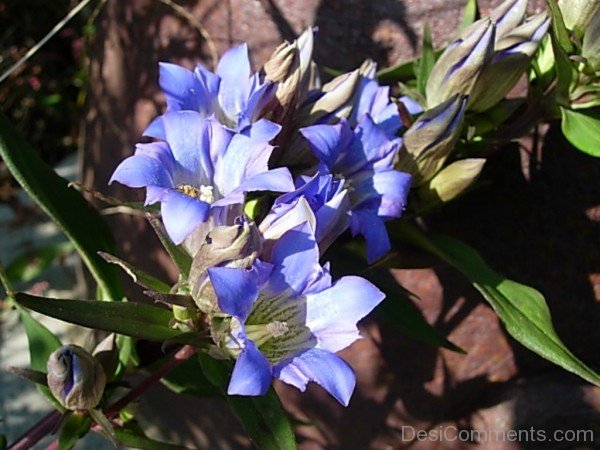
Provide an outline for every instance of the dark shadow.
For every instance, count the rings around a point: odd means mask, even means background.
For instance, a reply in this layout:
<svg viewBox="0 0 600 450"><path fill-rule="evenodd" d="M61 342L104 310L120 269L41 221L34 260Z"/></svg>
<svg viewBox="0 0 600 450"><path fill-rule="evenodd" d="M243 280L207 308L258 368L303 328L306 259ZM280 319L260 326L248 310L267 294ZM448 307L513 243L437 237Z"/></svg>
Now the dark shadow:
<svg viewBox="0 0 600 450"><path fill-rule="evenodd" d="M315 14L314 24L319 30L318 37L315 42L315 60L320 67L328 67L336 70L345 71L353 70L360 66L365 59L369 58L375 60L382 67L388 65L388 55L390 48L373 39L373 34L383 21L391 22L399 27L407 40L414 53L418 47L418 36L406 19L406 8L402 0L380 0L376 1L364 0L322 0ZM297 35L290 23L285 17L280 6L273 0L261 0L261 3L277 27L282 38L292 42Z"/></svg>

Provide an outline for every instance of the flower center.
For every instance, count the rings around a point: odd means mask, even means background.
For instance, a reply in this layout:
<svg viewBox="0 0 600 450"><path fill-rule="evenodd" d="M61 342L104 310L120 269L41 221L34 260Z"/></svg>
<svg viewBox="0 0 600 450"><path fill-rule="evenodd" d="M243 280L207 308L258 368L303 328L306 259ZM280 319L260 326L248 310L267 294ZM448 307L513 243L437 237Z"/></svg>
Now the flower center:
<svg viewBox="0 0 600 450"><path fill-rule="evenodd" d="M211 204L215 201L213 189L213 186L205 185L201 185L199 189L191 185L187 184L183 184L176 187L183 194L196 199L197 199L206 203Z"/></svg>
<svg viewBox="0 0 600 450"><path fill-rule="evenodd" d="M253 325L246 325L246 336L254 342L258 346L260 346L273 338L278 338L283 336L289 331L289 327L286 322L274 321L267 324Z"/></svg>

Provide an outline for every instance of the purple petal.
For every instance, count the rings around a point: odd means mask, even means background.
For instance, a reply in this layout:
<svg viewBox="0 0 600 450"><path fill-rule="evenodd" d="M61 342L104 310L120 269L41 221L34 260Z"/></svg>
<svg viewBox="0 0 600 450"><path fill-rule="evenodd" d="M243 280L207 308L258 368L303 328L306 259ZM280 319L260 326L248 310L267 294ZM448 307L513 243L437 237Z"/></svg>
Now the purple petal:
<svg viewBox="0 0 600 450"><path fill-rule="evenodd" d="M272 372L272 368L270 363L267 359L256 347L252 341L246 339L244 348L238 357L229 384L227 393L230 395L240 395L253 396L266 394L271 384Z"/></svg>
<svg viewBox="0 0 600 450"><path fill-rule="evenodd" d="M372 174L367 171L358 178L353 179L354 185L354 190L351 198L354 209L368 208L374 210L381 218L397 218L401 216L405 208L411 183L411 175L407 173L394 170L388 170Z"/></svg>
<svg viewBox="0 0 600 450"><path fill-rule="evenodd" d="M311 149L318 159L321 161L331 170L335 164L341 151L344 150L352 138L352 132L348 124L345 120L341 120L337 125L326 125L322 124L301 128L299 131L308 142Z"/></svg>
<svg viewBox="0 0 600 450"><path fill-rule="evenodd" d="M383 221L375 212L366 210L352 211L351 224L351 230L353 235L361 234L366 239L367 253L367 262L371 264L387 254L391 249L391 245L385 225Z"/></svg>
<svg viewBox="0 0 600 450"><path fill-rule="evenodd" d="M403 96L399 98L399 100L406 108L410 114L414 116L415 115L421 114L424 110L422 106L417 102L410 97L408 96Z"/></svg>
<svg viewBox="0 0 600 450"><path fill-rule="evenodd" d="M166 140L166 137L162 115L153 120L143 132L143 136L149 137L162 140Z"/></svg>
<svg viewBox="0 0 600 450"><path fill-rule="evenodd" d="M218 306L223 312L236 317L242 322L247 318L252 308L253 303L258 297L258 287L256 274L251 270L223 267L213 267L208 269L208 274L217 297Z"/></svg>
<svg viewBox="0 0 600 450"><path fill-rule="evenodd" d="M275 367L275 376L285 383L292 385L303 391L305 390L308 382L313 381L319 384L343 405L347 406L355 387L356 381L354 372L350 366L338 356L328 351L316 348L312 348L296 356L279 367Z"/></svg>
<svg viewBox="0 0 600 450"><path fill-rule="evenodd" d="M220 59L217 69L217 73L221 79L220 87L218 96L220 104L224 112L228 115L230 119L235 118L239 112L242 112L245 108L252 84L250 64L248 56L247 44L243 44L227 51Z"/></svg>
<svg viewBox="0 0 600 450"><path fill-rule="evenodd" d="M349 227L349 214L351 207L350 201L348 195L348 191L344 190L335 196L329 201L315 212L316 220L316 225L315 236L319 245L321 254Z"/></svg>
<svg viewBox="0 0 600 450"><path fill-rule="evenodd" d="M159 63L159 84L166 98L168 108L173 111L185 110L200 111L199 92L201 87L197 78L193 72L185 68L175 64L167 63Z"/></svg>
<svg viewBox="0 0 600 450"><path fill-rule="evenodd" d="M271 276L269 287L272 292L279 293L290 288L297 293L302 293L310 283L320 276L322 271L318 262L319 258L319 252L312 229L308 223L304 223L284 233L272 248L270 261L274 266Z"/></svg>
<svg viewBox="0 0 600 450"><path fill-rule="evenodd" d="M375 115L372 116L377 125L383 129L388 136L395 136L398 131L404 126L400 118L398 111L398 107L394 103L390 103L383 109Z"/></svg>
<svg viewBox="0 0 600 450"><path fill-rule="evenodd" d="M210 211L210 205L197 199L192 198L174 190L170 190L164 195L161 206L161 212L166 231L175 244L179 244L196 228L207 219Z"/></svg>
<svg viewBox="0 0 600 450"><path fill-rule="evenodd" d="M110 179L109 184L115 181L130 187L135 188L150 186L173 187L171 175L159 159L145 154L135 154L121 162Z"/></svg>
<svg viewBox="0 0 600 450"><path fill-rule="evenodd" d="M287 168L279 168L270 170L251 177L240 184L238 188L229 193L223 198L213 203L213 206L223 206L243 202L245 193L257 191L288 192L294 190L294 186L292 176Z"/></svg>
<svg viewBox="0 0 600 450"><path fill-rule="evenodd" d="M250 126L244 129L243 134L247 136L253 140L253 142L268 142L275 138L280 131L282 127L278 124L266 119L261 119Z"/></svg>
<svg viewBox="0 0 600 450"><path fill-rule="evenodd" d="M336 352L347 347L360 338L358 330L356 326L357 322L367 315L384 299L385 295L370 282L360 277L354 276L346 276L337 281L328 289L306 296L307 306L306 324L317 339L320 347L332 352Z"/></svg>
<svg viewBox="0 0 600 450"><path fill-rule="evenodd" d="M197 112L187 111L181 111L164 114L163 119L166 134L166 138L175 159L186 174L186 183L194 185L200 184L211 185L214 170L210 152L211 146L211 130L213 121L201 117Z"/></svg>

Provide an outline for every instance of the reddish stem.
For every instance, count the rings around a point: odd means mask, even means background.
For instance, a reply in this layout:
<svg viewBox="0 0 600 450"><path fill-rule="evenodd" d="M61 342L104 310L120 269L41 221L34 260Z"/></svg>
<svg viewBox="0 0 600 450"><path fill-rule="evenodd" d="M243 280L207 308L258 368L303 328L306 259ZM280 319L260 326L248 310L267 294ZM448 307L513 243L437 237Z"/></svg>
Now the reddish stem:
<svg viewBox="0 0 600 450"><path fill-rule="evenodd" d="M58 410L54 410L43 418L20 437L12 444L8 448L8 450L25 450L30 448L46 435L54 430L62 418L62 414Z"/></svg>

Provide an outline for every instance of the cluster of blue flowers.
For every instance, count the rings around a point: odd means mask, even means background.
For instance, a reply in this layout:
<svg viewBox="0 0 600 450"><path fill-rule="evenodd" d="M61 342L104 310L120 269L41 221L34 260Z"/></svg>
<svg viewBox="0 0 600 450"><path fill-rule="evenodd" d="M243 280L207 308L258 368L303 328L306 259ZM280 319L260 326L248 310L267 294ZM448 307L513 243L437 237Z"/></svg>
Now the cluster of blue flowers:
<svg viewBox="0 0 600 450"><path fill-rule="evenodd" d="M239 395L262 395L268 390L273 376L304 391L309 380L317 382L346 406L355 387L355 376L350 366L334 353L360 339L356 324L383 300L385 295L367 280L353 275L332 282L328 264L320 265L320 256L345 231L365 237L369 263L387 254L390 244L384 221L402 216L411 182L410 175L393 169L402 141L397 135L402 125L396 105L390 101L389 88L379 86L374 77L374 63L320 87L311 59L313 30L308 30L297 42L281 44L263 73L252 73L246 44L230 49L222 57L214 74L199 64L194 72L173 64L160 64L160 85L166 97L167 109L144 133L155 141L137 145L134 155L124 160L115 170L112 180L134 188L146 188L146 205L160 203L162 220L170 238L197 258L215 230L229 228L254 232L250 251L207 265L201 277L203 284L184 273L199 308L211 324L217 349L236 360L228 392ZM247 194L259 192L270 200L270 210L261 219L244 215Z"/></svg>

